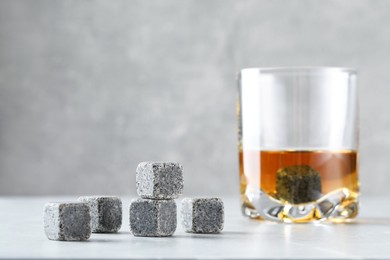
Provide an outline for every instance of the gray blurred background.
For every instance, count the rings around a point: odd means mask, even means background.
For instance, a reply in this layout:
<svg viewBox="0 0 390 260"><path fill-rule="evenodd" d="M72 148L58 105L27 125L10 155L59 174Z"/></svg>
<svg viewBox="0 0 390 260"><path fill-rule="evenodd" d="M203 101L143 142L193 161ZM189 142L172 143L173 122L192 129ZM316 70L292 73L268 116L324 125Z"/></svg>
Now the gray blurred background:
<svg viewBox="0 0 390 260"><path fill-rule="evenodd" d="M135 169L138 162L146 160L168 160L182 162L185 170L185 193L189 195L221 195L238 193L238 175L235 108L237 71L244 67L295 66L345 66L358 68L361 99L361 178L363 195L390 194L388 186L390 179L390 117L387 106L390 95L390 1L294 1L276 0L259 1L203 0L58 1L48 0L26 1L2 0L0 4L0 195L83 194L135 194Z"/></svg>

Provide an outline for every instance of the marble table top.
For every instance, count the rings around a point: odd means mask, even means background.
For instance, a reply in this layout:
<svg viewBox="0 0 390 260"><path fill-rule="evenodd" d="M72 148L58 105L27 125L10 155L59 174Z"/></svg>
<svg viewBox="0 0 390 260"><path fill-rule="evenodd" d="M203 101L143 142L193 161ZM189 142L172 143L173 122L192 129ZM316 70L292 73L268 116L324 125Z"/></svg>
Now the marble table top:
<svg viewBox="0 0 390 260"><path fill-rule="evenodd" d="M46 238L43 231L43 205L47 202L52 201L69 200L69 197L0 197L0 259L124 259L390 259L390 204L386 197L363 197L361 201L361 211L359 216L354 222L346 224L281 224L247 219L241 215L238 199L230 197L224 198L226 212L225 219L225 229L221 234L213 235L190 234L183 231L179 221L177 230L173 237L161 238L152 238L134 237L129 233L128 218L128 207L130 198L123 198L124 212L122 229L116 234L92 234L90 240L83 242L67 242L51 241Z"/></svg>

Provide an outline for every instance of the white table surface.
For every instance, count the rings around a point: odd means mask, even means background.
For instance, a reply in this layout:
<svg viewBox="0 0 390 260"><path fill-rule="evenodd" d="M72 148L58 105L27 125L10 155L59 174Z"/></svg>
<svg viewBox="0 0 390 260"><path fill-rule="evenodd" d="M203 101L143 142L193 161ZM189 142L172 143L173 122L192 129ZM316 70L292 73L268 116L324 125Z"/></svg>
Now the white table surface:
<svg viewBox="0 0 390 260"><path fill-rule="evenodd" d="M390 205L386 198L362 198L361 213L355 222L347 224L280 224L246 219L240 214L238 199L225 198L225 229L221 234L215 235L187 234L183 231L179 221L177 230L173 237L163 238L150 238L134 237L129 233L128 222L128 210L129 198L123 200L124 204L124 217L121 231L116 234L92 234L90 240L85 242L68 242L50 241L44 235L42 222L43 206L48 201L68 200L69 198L40 197L36 198L11 198L1 197L0 202L0 259L54 259L58 258L65 259L176 259L327 259L390 259Z"/></svg>

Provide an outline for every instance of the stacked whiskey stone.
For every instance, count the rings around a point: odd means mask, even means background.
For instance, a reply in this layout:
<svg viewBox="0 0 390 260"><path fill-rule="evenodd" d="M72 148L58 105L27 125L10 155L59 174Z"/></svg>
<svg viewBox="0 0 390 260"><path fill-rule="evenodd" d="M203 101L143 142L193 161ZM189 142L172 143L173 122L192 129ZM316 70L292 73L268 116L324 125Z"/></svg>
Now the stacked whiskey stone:
<svg viewBox="0 0 390 260"><path fill-rule="evenodd" d="M130 223L130 230L134 236L155 237L171 236L175 232L177 225L177 207L174 199L178 198L183 192L183 169L181 165L177 163L165 162L141 162L136 169L136 182L137 192L140 198L132 200L129 207Z"/></svg>
<svg viewBox="0 0 390 260"><path fill-rule="evenodd" d="M164 237L173 235L177 226L177 208L175 200L183 193L183 169L180 164L168 162L141 162L136 169L136 182L137 192L140 198L132 200L130 204L130 230L134 236L151 237ZM46 203L44 210L44 230L48 238L52 240L77 241L89 239L91 233L114 233L120 230L122 223L122 202L118 197L110 196L85 196L77 198L79 201ZM181 217L184 230L191 233L219 233L223 230L224 216L224 208L222 200L218 198L184 198L181 205Z"/></svg>

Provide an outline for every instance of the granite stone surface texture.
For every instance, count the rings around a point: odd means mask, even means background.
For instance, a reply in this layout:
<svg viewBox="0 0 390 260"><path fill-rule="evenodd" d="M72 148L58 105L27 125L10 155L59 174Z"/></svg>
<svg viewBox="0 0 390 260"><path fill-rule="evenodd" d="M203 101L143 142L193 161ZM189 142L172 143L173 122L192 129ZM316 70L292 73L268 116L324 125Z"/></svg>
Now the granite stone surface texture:
<svg viewBox="0 0 390 260"><path fill-rule="evenodd" d="M276 180L276 193L279 199L286 201L294 204L305 203L317 200L321 195L321 178L320 173L311 167L307 165L294 165L292 166L288 166L278 170Z"/></svg>
<svg viewBox="0 0 390 260"><path fill-rule="evenodd" d="M122 222L122 202L120 198L112 196L84 196L78 198L78 201L87 203L90 208L91 218L91 228L92 232L97 233L112 233L116 232L121 228Z"/></svg>
<svg viewBox="0 0 390 260"><path fill-rule="evenodd" d="M131 233L135 236L152 237L163 237L172 236L176 229L177 225L177 209L176 204L174 200L155 200L138 198L131 201L129 209L129 215L130 229Z"/></svg>
<svg viewBox="0 0 390 260"><path fill-rule="evenodd" d="M142 198L147 199L152 199L165 200L178 198L182 194L183 190L183 167L179 163L169 162L141 162L138 166L136 170L136 186L138 195Z"/></svg>
<svg viewBox="0 0 390 260"><path fill-rule="evenodd" d="M195 233L219 233L223 230L224 224L224 208L223 201L219 198L184 198L181 204L181 208L182 226L186 232Z"/></svg>
<svg viewBox="0 0 390 260"><path fill-rule="evenodd" d="M50 259L141 259L145 260L198 259L218 260L245 259L274 260L287 259L333 259L338 260L389 259L390 253L389 241L390 227L390 205L388 196L377 197L361 196L362 207L357 218L347 224L320 223L316 224L279 224L267 221L251 220L242 216L240 208L240 201L238 196L223 197L225 212L225 221L223 233L217 234L198 234L186 233L180 224L173 237L161 238L152 238L137 237L130 235L128 225L122 225L120 233L116 234L105 233L92 235L86 243L70 242L64 243L48 240L42 230L42 207L47 201L47 197L31 196L10 196L0 197L0 208L8 210L0 212L0 259L21 259L25 260ZM122 200L124 205L129 205L131 198L123 196ZM52 197L52 201L62 201L70 198L58 197ZM128 222L128 210L124 210L124 219ZM182 203L178 203L178 211Z"/></svg>
<svg viewBox="0 0 390 260"><path fill-rule="evenodd" d="M44 211L44 231L46 235L50 240L71 241L78 241L85 240L89 239L91 232L91 223L90 210L89 206L85 203L78 202L62 203L53 202L45 204Z"/></svg>

